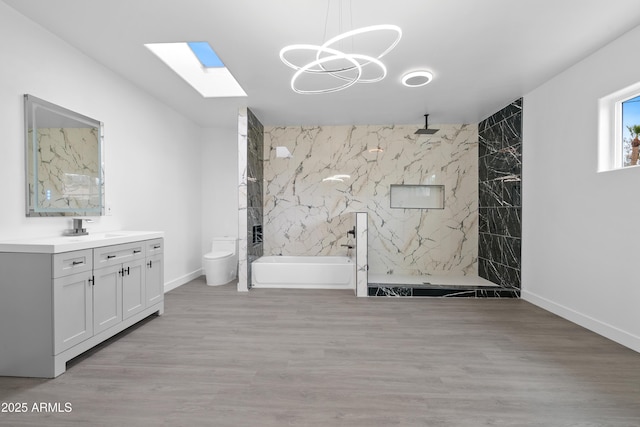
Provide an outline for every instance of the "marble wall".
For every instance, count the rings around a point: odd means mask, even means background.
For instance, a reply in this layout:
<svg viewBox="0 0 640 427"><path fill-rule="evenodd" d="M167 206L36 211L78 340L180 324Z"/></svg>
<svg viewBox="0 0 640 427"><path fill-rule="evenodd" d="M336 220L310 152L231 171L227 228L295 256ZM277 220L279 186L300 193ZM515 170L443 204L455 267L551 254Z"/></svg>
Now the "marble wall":
<svg viewBox="0 0 640 427"><path fill-rule="evenodd" d="M266 127L264 145L264 255L345 255L347 250L339 245L347 243L346 227L341 222L345 212L365 212L369 214L368 234L369 258L369 273L418 275L435 273L477 274L478 200L478 158L477 125L442 125L436 135L415 135L416 126L340 126ZM394 209L390 207L389 192L391 184L429 184L445 186L445 209ZM291 158L276 158L276 149L284 145L292 154Z"/></svg>
<svg viewBox="0 0 640 427"><path fill-rule="evenodd" d="M263 126L249 108L243 108L239 110L238 125L238 146L239 178L238 186L239 196L239 221L238 225L239 251L238 291L247 291L251 286L250 280L251 276L251 262L263 255L262 233L263 221L263 174L264 130Z"/></svg>
<svg viewBox="0 0 640 427"><path fill-rule="evenodd" d="M247 109L248 129L248 148L247 165L248 169L247 184L247 234L248 238L247 247L248 268L247 272L248 276L248 286L251 286L250 280L251 276L251 263L263 255L263 163L264 141L264 128L262 124L249 108Z"/></svg>
<svg viewBox="0 0 640 427"><path fill-rule="evenodd" d="M520 289L521 277L521 181L522 159L522 99L519 99L481 122L479 126L479 250L479 275L503 287Z"/></svg>

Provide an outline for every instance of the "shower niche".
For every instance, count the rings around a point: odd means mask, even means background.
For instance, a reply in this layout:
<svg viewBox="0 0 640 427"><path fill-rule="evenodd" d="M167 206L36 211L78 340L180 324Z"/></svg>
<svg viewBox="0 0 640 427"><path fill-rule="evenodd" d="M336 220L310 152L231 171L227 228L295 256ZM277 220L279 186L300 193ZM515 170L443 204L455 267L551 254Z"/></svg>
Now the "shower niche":
<svg viewBox="0 0 640 427"><path fill-rule="evenodd" d="M444 185L400 185L392 184L390 187L390 207L400 209L444 209Z"/></svg>

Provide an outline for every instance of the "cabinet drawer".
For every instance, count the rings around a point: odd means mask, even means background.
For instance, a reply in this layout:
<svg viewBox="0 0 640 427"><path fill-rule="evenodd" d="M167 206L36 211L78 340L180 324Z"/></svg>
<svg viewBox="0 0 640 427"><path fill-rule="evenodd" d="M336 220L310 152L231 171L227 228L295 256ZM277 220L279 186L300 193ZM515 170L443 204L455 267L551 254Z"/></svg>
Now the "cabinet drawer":
<svg viewBox="0 0 640 427"><path fill-rule="evenodd" d="M94 269L97 269L122 263L144 258L145 256L145 241L118 245L95 248L93 251L93 255Z"/></svg>
<svg viewBox="0 0 640 427"><path fill-rule="evenodd" d="M148 240L144 243L146 243L146 255L147 257L152 256L159 253L163 253L164 243L162 238L158 239Z"/></svg>
<svg viewBox="0 0 640 427"><path fill-rule="evenodd" d="M59 253L53 255L53 277L56 278L92 270L93 266L92 265L93 260L92 256L93 252L91 248L83 250Z"/></svg>

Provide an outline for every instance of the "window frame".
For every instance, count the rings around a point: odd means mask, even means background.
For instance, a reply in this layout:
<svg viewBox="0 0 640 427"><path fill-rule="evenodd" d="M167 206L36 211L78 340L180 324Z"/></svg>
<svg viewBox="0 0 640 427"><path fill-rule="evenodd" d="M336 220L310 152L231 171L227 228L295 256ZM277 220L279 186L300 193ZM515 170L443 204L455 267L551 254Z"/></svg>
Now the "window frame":
<svg viewBox="0 0 640 427"><path fill-rule="evenodd" d="M623 131L622 104L631 99L640 96L640 82L619 90L599 99L598 104L598 159L597 172L603 172L633 168L640 165L634 165L624 166L623 155Z"/></svg>

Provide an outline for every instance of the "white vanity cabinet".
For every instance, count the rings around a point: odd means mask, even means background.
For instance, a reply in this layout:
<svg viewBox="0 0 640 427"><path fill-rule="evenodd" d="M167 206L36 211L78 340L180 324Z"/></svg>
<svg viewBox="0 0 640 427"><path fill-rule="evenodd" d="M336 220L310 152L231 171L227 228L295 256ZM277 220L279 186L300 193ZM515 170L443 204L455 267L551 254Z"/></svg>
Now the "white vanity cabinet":
<svg viewBox="0 0 640 427"><path fill-rule="evenodd" d="M0 244L0 376L54 377L63 373L69 360L152 314L164 313L163 237L160 232L122 232L107 235L103 238L69 239L60 245L30 244Z"/></svg>
<svg viewBox="0 0 640 427"><path fill-rule="evenodd" d="M95 288L108 295L103 301L99 317L109 328L108 323L113 321L117 322L130 317L145 309L145 249L147 241L94 249L95 281ZM122 304L114 304L120 300Z"/></svg>
<svg viewBox="0 0 640 427"><path fill-rule="evenodd" d="M145 280L145 297L147 306L153 305L164 298L164 265L163 254L164 244L163 239L154 239L147 242L145 263L146 267Z"/></svg>
<svg viewBox="0 0 640 427"><path fill-rule="evenodd" d="M53 255L53 306L55 306L53 323L54 327L54 354L57 354L91 337L94 333L93 316L93 289L92 266L93 258L91 249L68 252Z"/></svg>

